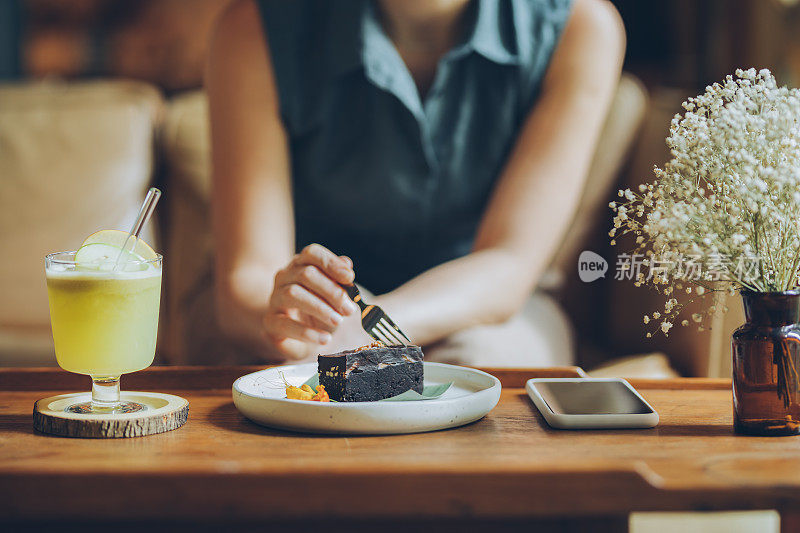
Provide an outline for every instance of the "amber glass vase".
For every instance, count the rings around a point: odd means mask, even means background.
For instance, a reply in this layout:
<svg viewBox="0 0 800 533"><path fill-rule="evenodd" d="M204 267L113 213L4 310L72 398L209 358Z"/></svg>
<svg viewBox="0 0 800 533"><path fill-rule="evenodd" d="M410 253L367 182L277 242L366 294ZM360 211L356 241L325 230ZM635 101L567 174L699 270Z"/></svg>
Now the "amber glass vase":
<svg viewBox="0 0 800 533"><path fill-rule="evenodd" d="M746 323L737 329L732 335L734 428L737 433L768 436L793 435L800 433L800 393L798 389L798 370L800 366L800 291L772 292L765 293L742 291Z"/></svg>

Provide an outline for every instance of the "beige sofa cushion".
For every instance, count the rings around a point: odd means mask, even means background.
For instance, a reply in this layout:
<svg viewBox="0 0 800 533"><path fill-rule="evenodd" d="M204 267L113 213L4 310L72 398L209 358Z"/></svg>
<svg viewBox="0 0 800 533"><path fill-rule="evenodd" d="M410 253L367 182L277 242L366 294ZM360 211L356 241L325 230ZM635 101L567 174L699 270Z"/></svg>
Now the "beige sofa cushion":
<svg viewBox="0 0 800 533"><path fill-rule="evenodd" d="M128 229L134 218L152 175L154 125L160 111L161 99L159 93L148 85L132 82L49 83L0 84L0 248L3 252L0 273L0 364L36 364L53 360L43 262L45 253L76 248L88 234L103 228ZM145 238L152 241L152 226Z"/></svg>
<svg viewBox="0 0 800 533"><path fill-rule="evenodd" d="M210 134L208 120L207 98L204 91L193 91L171 99L166 109L161 134L162 143L172 185L176 181L188 192L194 195L195 199L207 203L211 189L210 144Z"/></svg>
<svg viewBox="0 0 800 533"><path fill-rule="evenodd" d="M170 223L165 235L169 261L165 261L166 275L170 281L166 295L165 310L169 327L163 339L164 355L173 363L200 362L196 357L189 358L187 354L193 350L192 339L206 351L220 351L227 348L223 345L210 347L216 341L224 344L216 331L216 323L213 311L213 296L209 291L213 280L211 272L213 253L209 198L211 184L210 159L210 135L208 123L207 102L204 91L195 91L175 98L169 102L160 135L168 172L169 190L165 197L169 207ZM212 363L222 361L216 358L207 362ZM198 332L204 333L199 339Z"/></svg>

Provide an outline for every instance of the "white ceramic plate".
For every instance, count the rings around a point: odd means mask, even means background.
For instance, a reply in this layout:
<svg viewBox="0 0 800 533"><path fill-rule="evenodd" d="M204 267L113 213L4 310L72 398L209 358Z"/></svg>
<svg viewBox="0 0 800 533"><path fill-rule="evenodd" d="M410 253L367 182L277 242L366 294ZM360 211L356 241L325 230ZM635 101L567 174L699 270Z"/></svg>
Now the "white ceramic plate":
<svg viewBox="0 0 800 533"><path fill-rule="evenodd" d="M498 379L484 372L469 368L439 363L424 362L424 385L453 382L452 386L438 399L415 401L370 402L337 402L325 403L286 399L281 373L291 385L299 386L317 371L317 363L311 363L276 367L245 375L235 381L232 388L234 404L243 415L256 423L275 428L308 433L347 434L397 434L423 432L451 428L474 422L489 413L499 401L501 385Z"/></svg>

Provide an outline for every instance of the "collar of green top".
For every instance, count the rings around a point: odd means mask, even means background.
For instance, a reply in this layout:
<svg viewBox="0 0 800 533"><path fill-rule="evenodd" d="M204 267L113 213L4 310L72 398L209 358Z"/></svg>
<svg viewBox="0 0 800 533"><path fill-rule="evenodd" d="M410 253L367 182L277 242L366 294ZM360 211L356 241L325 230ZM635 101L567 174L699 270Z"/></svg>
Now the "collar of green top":
<svg viewBox="0 0 800 533"><path fill-rule="evenodd" d="M369 58L384 59L393 47L379 20L379 16L373 2L369 0L356 0L350 3L350 9L341 8L333 11L329 21L329 34L333 40L341 45L332 49L333 54L329 66L334 77L338 77L364 65ZM514 10L519 8L516 2L500 0L473 0L469 15L471 28L467 33L468 38L456 46L445 56L449 59L454 59L474 52L497 64L516 65L520 62Z"/></svg>

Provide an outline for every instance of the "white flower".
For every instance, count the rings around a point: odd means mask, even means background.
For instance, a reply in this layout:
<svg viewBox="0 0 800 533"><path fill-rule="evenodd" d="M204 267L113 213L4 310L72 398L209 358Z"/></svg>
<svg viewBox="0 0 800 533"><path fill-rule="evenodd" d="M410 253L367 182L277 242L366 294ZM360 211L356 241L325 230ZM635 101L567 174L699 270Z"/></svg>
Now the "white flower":
<svg viewBox="0 0 800 533"><path fill-rule="evenodd" d="M618 191L619 200L608 205L615 213L611 238L631 232L635 237L635 253L646 259L642 264L647 275L638 273L634 285L652 284L667 297L661 329L670 324L683 307L672 297L674 288L694 299L702 299L710 292L734 293L738 290L775 291L794 289L800 285L800 262L796 259L800 245L800 89L779 87L769 70L737 69L735 75L708 86L704 93L683 103L684 113L673 116L667 140L670 158L663 167L654 167L654 182L637 186L638 194L627 188ZM691 318L699 326L707 313L694 313ZM662 316L657 312L651 315L654 321Z"/></svg>

